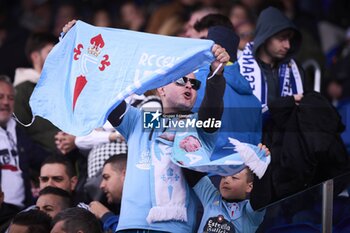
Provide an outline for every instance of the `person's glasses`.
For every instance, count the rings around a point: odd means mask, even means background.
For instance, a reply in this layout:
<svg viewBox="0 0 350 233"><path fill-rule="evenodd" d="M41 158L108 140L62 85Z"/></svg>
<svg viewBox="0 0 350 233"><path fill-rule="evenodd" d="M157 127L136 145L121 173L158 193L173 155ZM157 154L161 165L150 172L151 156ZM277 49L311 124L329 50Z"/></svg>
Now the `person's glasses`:
<svg viewBox="0 0 350 233"><path fill-rule="evenodd" d="M183 77L179 79L175 82L176 85L181 86L185 86L188 81L190 82L191 86L194 90L198 90L200 87L201 83L200 81L196 79L192 79L187 77Z"/></svg>

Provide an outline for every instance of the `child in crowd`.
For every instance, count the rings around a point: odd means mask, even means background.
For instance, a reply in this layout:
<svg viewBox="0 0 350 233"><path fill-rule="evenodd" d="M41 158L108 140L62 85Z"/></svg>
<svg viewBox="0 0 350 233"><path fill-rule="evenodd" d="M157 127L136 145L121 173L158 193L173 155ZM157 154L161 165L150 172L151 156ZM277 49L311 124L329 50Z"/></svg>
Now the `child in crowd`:
<svg viewBox="0 0 350 233"><path fill-rule="evenodd" d="M238 173L228 176L220 177L219 191L205 174L186 169L184 169L185 176L190 186L191 186L201 202L203 206L204 210L203 216L199 227L198 232L212 233L216 232L229 233L246 233L255 232L263 220L266 211L256 211L251 205L249 199L249 195L253 188L253 182L254 176L252 171L247 167L246 167ZM261 147L265 149L267 157L270 153L269 150L263 146Z"/></svg>

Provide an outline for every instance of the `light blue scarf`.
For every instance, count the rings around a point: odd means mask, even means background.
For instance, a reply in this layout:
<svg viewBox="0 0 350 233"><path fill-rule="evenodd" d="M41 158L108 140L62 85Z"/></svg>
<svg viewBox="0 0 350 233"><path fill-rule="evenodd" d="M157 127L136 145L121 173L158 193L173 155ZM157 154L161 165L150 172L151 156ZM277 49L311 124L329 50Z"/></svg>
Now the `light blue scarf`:
<svg viewBox="0 0 350 233"><path fill-rule="evenodd" d="M182 174L181 167L203 172L215 174L223 176L230 176L239 172L247 166L260 178L263 176L270 162L270 156L266 156L265 151L253 145L239 142L240 141L230 138L226 139L232 144L232 154L216 160L211 161L210 157L213 148L205 143L198 133L197 129L189 127L184 129L178 126L173 128L169 129L157 136L156 140L151 142L151 155L152 163L150 175L151 184L152 207L147 217L149 223L160 221L167 221L172 220L183 221L187 221L187 208L189 200L188 192L189 191ZM194 120L192 116L189 120ZM182 119L185 123L187 119Z"/></svg>

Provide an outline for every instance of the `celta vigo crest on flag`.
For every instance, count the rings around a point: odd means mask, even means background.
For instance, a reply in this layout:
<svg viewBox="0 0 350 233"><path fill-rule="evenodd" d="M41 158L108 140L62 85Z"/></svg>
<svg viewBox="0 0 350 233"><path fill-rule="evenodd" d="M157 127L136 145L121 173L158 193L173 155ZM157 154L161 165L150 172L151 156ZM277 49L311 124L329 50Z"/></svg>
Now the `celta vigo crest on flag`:
<svg viewBox="0 0 350 233"><path fill-rule="evenodd" d="M90 63L95 65L95 68L98 68L102 72L111 64L109 60L109 54L100 55L105 44L105 43L100 33L94 37L90 41L91 46L86 49L85 48L86 52L84 52L84 47L80 42L74 50L74 54L73 58L76 62L80 60L80 69L82 72L82 74L76 78L76 81L74 89L73 98L73 112L75 105L76 101L87 82L86 76L85 76L88 72L87 64Z"/></svg>
<svg viewBox="0 0 350 233"><path fill-rule="evenodd" d="M214 57L211 52L211 48L214 42L210 40L194 39L164 36L146 33L117 29L97 27L78 21L75 26L70 29L64 37L52 50L46 59L40 79L30 99L30 105L34 116L40 116L47 119L63 131L77 136L85 135L104 124L110 112L124 99L133 93L141 94L148 90L163 86L197 69L202 66L210 64Z"/></svg>

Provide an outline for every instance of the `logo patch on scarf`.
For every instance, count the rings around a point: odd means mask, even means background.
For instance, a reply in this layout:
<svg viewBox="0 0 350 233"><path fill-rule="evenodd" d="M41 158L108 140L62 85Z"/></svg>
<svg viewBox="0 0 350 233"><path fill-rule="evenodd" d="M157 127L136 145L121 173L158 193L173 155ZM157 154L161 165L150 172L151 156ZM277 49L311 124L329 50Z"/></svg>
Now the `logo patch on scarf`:
<svg viewBox="0 0 350 233"><path fill-rule="evenodd" d="M204 227L203 232L206 233L235 233L235 231L234 227L232 223L225 219L223 215L218 215L217 217L213 217L209 218Z"/></svg>
<svg viewBox="0 0 350 233"><path fill-rule="evenodd" d="M74 49L73 60L80 62L79 65L81 73L76 79L73 95L73 110L74 112L75 105L78 98L88 81L87 74L93 69L97 69L102 72L109 66L112 64L109 60L109 55L107 54L100 55L105 44L105 43L101 34L99 34L94 37L90 39L90 46L85 46L80 43ZM83 50L87 47L87 50Z"/></svg>
<svg viewBox="0 0 350 233"><path fill-rule="evenodd" d="M150 152L149 150L143 150L140 156L140 158L137 164L136 163L136 167L142 170L150 170L151 161L151 157Z"/></svg>
<svg viewBox="0 0 350 233"><path fill-rule="evenodd" d="M227 203L227 205L231 219L232 218L235 216L236 218L238 213L240 217L239 205L236 204L238 203ZM236 217L235 215L236 213Z"/></svg>

